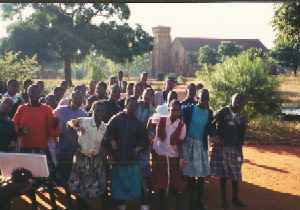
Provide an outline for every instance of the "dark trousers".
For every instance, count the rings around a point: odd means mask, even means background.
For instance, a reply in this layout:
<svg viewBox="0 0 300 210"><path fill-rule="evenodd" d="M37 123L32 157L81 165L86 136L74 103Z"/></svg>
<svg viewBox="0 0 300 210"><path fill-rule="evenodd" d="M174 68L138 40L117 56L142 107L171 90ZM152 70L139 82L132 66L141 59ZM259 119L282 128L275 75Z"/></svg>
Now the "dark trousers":
<svg viewBox="0 0 300 210"><path fill-rule="evenodd" d="M61 184L66 185L69 179L71 172L73 164L73 154L59 154L57 158L56 176L57 182Z"/></svg>

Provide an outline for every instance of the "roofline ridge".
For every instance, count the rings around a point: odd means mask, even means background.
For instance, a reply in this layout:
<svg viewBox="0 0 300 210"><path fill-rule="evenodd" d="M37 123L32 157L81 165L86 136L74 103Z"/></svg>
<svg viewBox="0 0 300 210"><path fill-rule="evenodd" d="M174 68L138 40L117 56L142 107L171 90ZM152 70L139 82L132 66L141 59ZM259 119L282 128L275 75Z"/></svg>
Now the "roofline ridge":
<svg viewBox="0 0 300 210"><path fill-rule="evenodd" d="M222 40L257 40L261 41L260 40L259 38L225 38L209 37L175 37L174 40L177 39L207 39Z"/></svg>

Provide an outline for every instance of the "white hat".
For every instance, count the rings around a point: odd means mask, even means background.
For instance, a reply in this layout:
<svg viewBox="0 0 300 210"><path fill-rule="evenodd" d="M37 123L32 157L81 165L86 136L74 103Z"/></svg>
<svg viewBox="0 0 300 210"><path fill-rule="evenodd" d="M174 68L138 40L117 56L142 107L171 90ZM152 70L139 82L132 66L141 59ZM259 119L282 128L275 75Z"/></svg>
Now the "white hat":
<svg viewBox="0 0 300 210"><path fill-rule="evenodd" d="M151 118L154 119L156 119L162 117L169 117L170 115L168 108L168 105L166 104L162 104L164 105L158 105L156 109L156 113L153 114Z"/></svg>

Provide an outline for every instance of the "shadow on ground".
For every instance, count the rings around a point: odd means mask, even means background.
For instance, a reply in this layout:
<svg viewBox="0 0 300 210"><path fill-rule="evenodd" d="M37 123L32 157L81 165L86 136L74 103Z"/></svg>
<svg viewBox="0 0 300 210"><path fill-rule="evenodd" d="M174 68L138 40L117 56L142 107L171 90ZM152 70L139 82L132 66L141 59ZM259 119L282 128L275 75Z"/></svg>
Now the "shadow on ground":
<svg viewBox="0 0 300 210"><path fill-rule="evenodd" d="M248 206L245 210L298 210L300 202L300 197L290 194L273 191L260 186L257 186L253 184L244 182L241 186L241 196L243 200L247 202ZM222 210L219 206L219 194L218 183L216 179L210 178L206 181L206 191L205 198L208 208L214 210ZM26 201L20 198L16 198L13 202L11 210L32 210L31 205ZM38 193L39 197L39 208L42 210L46 210L51 209L50 204L49 206L50 201L46 193ZM58 203L59 209L64 209L66 202L64 195L61 191L57 191L56 193L58 197ZM96 200L90 202L95 209L102 210L100 202ZM138 210L137 205L132 203L127 210ZM174 203L174 198L170 198L170 204ZM73 200L73 206L76 207L76 202L77 201ZM228 196L229 201L231 193L229 189ZM184 200L187 201L188 199L188 195L184 195L186 196ZM188 205L186 205L185 209L188 210ZM231 207L230 209L239 209L237 208ZM73 208L74 210L78 208Z"/></svg>
<svg viewBox="0 0 300 210"><path fill-rule="evenodd" d="M254 145L249 145L247 146L252 147L256 149L260 152L271 152L276 154L285 155L293 155L297 157L300 157L300 147L293 147L286 145L288 146L282 145L258 145L260 146ZM297 137L300 138L300 136Z"/></svg>

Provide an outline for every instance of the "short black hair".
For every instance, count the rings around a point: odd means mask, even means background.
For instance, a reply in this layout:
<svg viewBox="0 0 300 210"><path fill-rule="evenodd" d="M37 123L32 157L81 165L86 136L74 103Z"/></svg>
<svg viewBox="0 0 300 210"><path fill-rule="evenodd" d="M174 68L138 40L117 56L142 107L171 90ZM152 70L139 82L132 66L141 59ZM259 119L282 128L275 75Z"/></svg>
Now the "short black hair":
<svg viewBox="0 0 300 210"><path fill-rule="evenodd" d="M8 80L7 85L8 86L12 84L13 83L17 83L18 85L18 81L15 79L10 79L12 80Z"/></svg>
<svg viewBox="0 0 300 210"><path fill-rule="evenodd" d="M105 81L101 81L99 82L98 82L96 86L101 86L106 89L107 89L107 83L103 82Z"/></svg>
<svg viewBox="0 0 300 210"><path fill-rule="evenodd" d="M126 98L125 102L125 106L127 106L130 101L133 100L137 102L137 100L134 96L130 96Z"/></svg>
<svg viewBox="0 0 300 210"><path fill-rule="evenodd" d="M177 106L181 107L181 104L179 100L175 99L174 99L170 102L169 107L173 106Z"/></svg>
<svg viewBox="0 0 300 210"><path fill-rule="evenodd" d="M60 86L56 87L55 87L53 91L54 94L59 91L64 91L64 89Z"/></svg>
<svg viewBox="0 0 300 210"><path fill-rule="evenodd" d="M96 101L93 103L89 113L94 112L96 108L96 106L102 105L103 106L108 106L108 104L109 104L107 100L103 99Z"/></svg>
<svg viewBox="0 0 300 210"><path fill-rule="evenodd" d="M194 83L190 83L187 87L188 91L189 90L193 88L196 89L196 85Z"/></svg>

